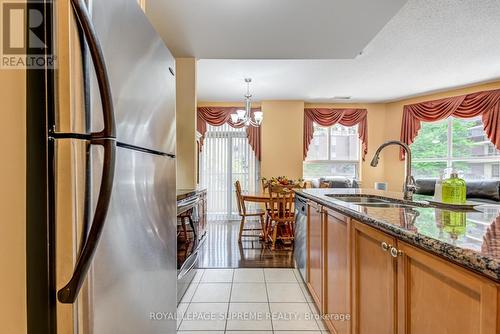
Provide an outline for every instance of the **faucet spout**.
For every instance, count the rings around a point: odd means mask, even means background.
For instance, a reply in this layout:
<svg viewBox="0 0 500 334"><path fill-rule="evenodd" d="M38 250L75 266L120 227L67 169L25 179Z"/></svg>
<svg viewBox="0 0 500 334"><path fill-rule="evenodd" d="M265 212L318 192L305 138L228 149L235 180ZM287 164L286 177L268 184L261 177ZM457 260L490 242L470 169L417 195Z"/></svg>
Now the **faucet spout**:
<svg viewBox="0 0 500 334"><path fill-rule="evenodd" d="M406 144L400 141L392 140L393 141L388 141L381 145L377 150L370 164L372 167L376 167L378 164L380 154L383 149L388 146L393 145L397 145L401 147L405 151L406 155L405 178L405 182L403 186L403 192L405 200L412 200L413 194L416 190L415 180L412 175L411 167L411 163L412 159L410 147Z"/></svg>
<svg viewBox="0 0 500 334"><path fill-rule="evenodd" d="M377 152L372 159L370 163L371 166L373 167L377 167L379 160L379 154L376 154L380 152L378 150Z"/></svg>

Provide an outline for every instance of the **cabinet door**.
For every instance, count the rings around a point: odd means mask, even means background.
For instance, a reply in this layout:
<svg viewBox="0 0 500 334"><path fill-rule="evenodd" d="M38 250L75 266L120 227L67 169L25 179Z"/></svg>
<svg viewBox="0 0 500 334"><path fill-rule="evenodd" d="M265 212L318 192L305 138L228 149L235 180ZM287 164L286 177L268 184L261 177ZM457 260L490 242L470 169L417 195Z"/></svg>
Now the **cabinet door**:
<svg viewBox="0 0 500 334"><path fill-rule="evenodd" d="M353 266L352 271L353 279L352 283L353 303L353 333L360 334L372 334L376 333L391 334L396 332L396 259L391 256L387 249L395 245L395 239L366 225L352 220L352 252Z"/></svg>
<svg viewBox="0 0 500 334"><path fill-rule="evenodd" d="M324 313L328 315L327 320L328 325L334 329L337 334L345 334L350 333L350 297L351 293L350 276L350 249L349 245L350 227L350 219L332 210L328 210L325 216L326 221L325 226L325 277L324 291L325 299L325 309Z"/></svg>
<svg viewBox="0 0 500 334"><path fill-rule="evenodd" d="M497 314L498 306L496 285L488 280L473 274L459 267L444 261L433 255L402 242L398 241L398 248L400 252L398 267L398 302L399 306L398 333L403 334L423 334L432 333L491 334L498 333Z"/></svg>
<svg viewBox="0 0 500 334"><path fill-rule="evenodd" d="M313 298L321 313L323 310L323 299L322 295L323 273L323 254L322 250L323 244L323 227L322 210L321 206L310 201L308 204L308 262L308 275L307 284Z"/></svg>

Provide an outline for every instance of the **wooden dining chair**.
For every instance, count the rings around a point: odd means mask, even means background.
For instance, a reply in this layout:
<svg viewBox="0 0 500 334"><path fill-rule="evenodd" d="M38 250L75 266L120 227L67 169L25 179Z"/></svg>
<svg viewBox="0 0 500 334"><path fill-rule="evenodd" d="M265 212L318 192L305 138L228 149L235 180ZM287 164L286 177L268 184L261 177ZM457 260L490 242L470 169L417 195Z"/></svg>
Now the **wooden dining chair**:
<svg viewBox="0 0 500 334"><path fill-rule="evenodd" d="M238 241L241 242L242 237L262 237L257 235L251 234L242 234L246 231L250 231L252 232L257 231L261 231L263 240L267 239L266 238L265 233L265 227L264 216L267 212L259 211L247 212L246 205L242 194L241 185L239 181L235 181L235 189L237 198L237 202L239 214L241 218L240 226L239 237ZM260 222L261 228L246 228L245 225L247 217L258 217Z"/></svg>
<svg viewBox="0 0 500 334"><path fill-rule="evenodd" d="M266 231L270 221L270 210L269 203L267 202L265 202L264 207L265 205L266 216L265 218L264 231ZM270 181L265 178L261 178L262 191L265 195L266 192L269 192Z"/></svg>
<svg viewBox="0 0 500 334"><path fill-rule="evenodd" d="M269 204L270 208L269 212L270 218L270 222L268 225L266 234L271 243L271 249L275 251L275 245L277 240L280 239L286 243L288 241L293 243L294 235L294 225L295 221L294 210L294 192L290 189L278 186L277 187L269 186L270 199Z"/></svg>
<svg viewBox="0 0 500 334"><path fill-rule="evenodd" d="M269 181L265 178L261 178L262 192L265 193L269 186Z"/></svg>

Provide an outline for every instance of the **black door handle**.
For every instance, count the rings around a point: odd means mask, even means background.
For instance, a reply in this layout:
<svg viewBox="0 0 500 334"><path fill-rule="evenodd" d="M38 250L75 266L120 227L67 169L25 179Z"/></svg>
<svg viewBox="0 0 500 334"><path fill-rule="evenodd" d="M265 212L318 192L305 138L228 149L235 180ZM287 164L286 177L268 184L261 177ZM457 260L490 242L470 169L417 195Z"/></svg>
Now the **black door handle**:
<svg viewBox="0 0 500 334"><path fill-rule="evenodd" d="M77 298L82 285L86 277L96 250L105 223L106 217L109 207L113 184L116 152L116 127L111 89L108 75L102 50L85 3L83 0L70 0L77 20L88 45L97 79L102 107L104 126L102 130L91 134L91 145L101 145L104 149L104 157L103 170L98 198L95 212L89 232L76 262L73 274L69 282L61 289L57 293L58 300L62 303L74 303Z"/></svg>
<svg viewBox="0 0 500 334"><path fill-rule="evenodd" d="M92 145L101 145L104 149L104 156L103 169L99 193L94 216L90 228L89 232L82 249L79 255L71 278L67 284L57 292L58 300L62 303L75 303L82 285L86 277L99 242L100 237L102 233L109 207L113 184L114 177L116 150L116 143L114 139L94 139L90 141Z"/></svg>
<svg viewBox="0 0 500 334"><path fill-rule="evenodd" d="M104 128L101 131L92 133L92 138L116 138L116 128L112 96L110 83L101 46L94 28L86 6L83 0L70 0L77 20L87 43L92 60L98 84L102 107Z"/></svg>

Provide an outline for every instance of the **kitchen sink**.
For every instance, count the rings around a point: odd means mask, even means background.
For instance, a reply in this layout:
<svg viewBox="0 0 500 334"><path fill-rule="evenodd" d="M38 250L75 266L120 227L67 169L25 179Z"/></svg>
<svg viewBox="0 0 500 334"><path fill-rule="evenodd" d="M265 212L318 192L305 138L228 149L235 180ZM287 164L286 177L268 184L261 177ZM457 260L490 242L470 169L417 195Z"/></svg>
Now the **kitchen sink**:
<svg viewBox="0 0 500 334"><path fill-rule="evenodd" d="M334 198L334 199L350 203L358 204L371 203L386 203L390 204L392 201L389 199L382 199L377 197L367 196L350 196L340 195L330 194L326 194L326 196Z"/></svg>
<svg viewBox="0 0 500 334"><path fill-rule="evenodd" d="M413 208L418 207L417 205L400 203L361 203L357 205L368 207L383 208Z"/></svg>
<svg viewBox="0 0 500 334"><path fill-rule="evenodd" d="M330 197L337 200L349 203L367 207L386 208L410 208L426 206L428 203L403 203L397 200L389 198L382 198L369 195L346 195L326 194L326 196Z"/></svg>

